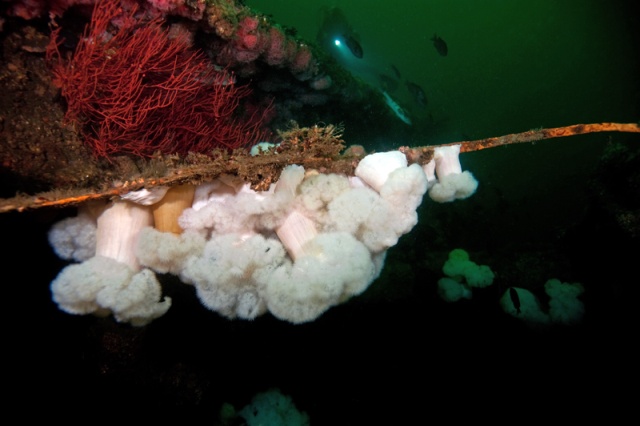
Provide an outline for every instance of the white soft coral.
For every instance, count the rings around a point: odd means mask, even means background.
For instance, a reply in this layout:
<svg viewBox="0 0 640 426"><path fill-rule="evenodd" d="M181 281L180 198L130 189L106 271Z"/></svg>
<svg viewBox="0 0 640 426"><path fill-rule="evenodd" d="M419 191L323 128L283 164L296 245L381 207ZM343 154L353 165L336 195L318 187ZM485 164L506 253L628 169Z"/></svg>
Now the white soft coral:
<svg viewBox="0 0 640 426"><path fill-rule="evenodd" d="M460 147L435 148L434 161L423 168L416 164L408 165L406 156L398 151L370 154L360 161L353 177L336 174L325 174L296 165L285 166L278 181L265 191L256 191L238 177L223 175L196 188L191 206L183 210L176 223L167 221L170 233L153 229L151 209L160 210L156 197L152 199L153 207L136 205L130 201L115 202L96 222L89 216L82 216L56 225L50 234L51 243L62 258L84 262L66 268L52 284L55 299L64 311L76 313L113 313L117 320L143 324L167 311L171 299L162 299L161 288L151 270L178 275L184 282L194 285L203 304L227 317L254 318L269 309L276 317L296 323L314 320L330 307L364 291L382 270L387 250L414 227L418 220L417 209L428 189L433 196L442 192L444 201L468 197L478 185L469 173L462 172L458 157ZM489 285L493 278L486 270L478 283L467 277L468 287ZM467 180L461 186L456 179Z"/></svg>
<svg viewBox="0 0 640 426"><path fill-rule="evenodd" d="M459 158L460 149L461 145L451 145L435 148L433 161L435 164L431 166L425 166L425 172L430 171L435 167L435 173L437 180L430 184L429 195L435 202L449 202L459 199L465 199L472 195L477 189L478 183L472 174L468 171L463 172Z"/></svg>
<svg viewBox="0 0 640 426"><path fill-rule="evenodd" d="M585 291L583 285L579 283L564 283L557 279L549 279L544 286L545 291L549 297L547 312L543 311L539 300L531 291L521 288L513 287L513 292L507 290L500 299L500 303L506 313L521 319L530 326L534 327L547 326L551 324L570 326L579 324L582 320L585 313L584 303L577 298ZM519 307L514 305L519 303Z"/></svg>
<svg viewBox="0 0 640 426"><path fill-rule="evenodd" d="M545 291L550 298L549 305L549 316L554 323L559 323L565 325L575 325L581 322L585 312L585 307L583 302L577 298L584 292L584 286L579 283L564 283L557 279L550 279L545 284Z"/></svg>
<svg viewBox="0 0 640 426"><path fill-rule="evenodd" d="M368 186L354 187L341 193L328 205L330 224L329 229L348 232L354 235L360 240L374 253L382 252L395 245L401 236L410 231L418 221L417 210L427 189L427 179L421 167L416 164L407 167L405 156L396 151L389 153L372 154L373 159L367 162L368 156L362 160L356 170L356 174ZM398 155L404 158L402 162Z"/></svg>
<svg viewBox="0 0 640 426"><path fill-rule="evenodd" d="M159 231L154 228L149 227L141 230L136 249L136 253L141 265L151 268L157 272L177 274L186 267L186 265L196 257L203 251L206 241L204 237L200 233L190 230L178 235L173 233Z"/></svg>
<svg viewBox="0 0 640 426"><path fill-rule="evenodd" d="M195 285L198 296L203 305L229 318L253 319L267 310L260 290L261 284L265 282L273 271L285 261L286 255L284 248L276 239L268 239L259 234L244 236L240 234L228 234L216 236L207 242L201 255L193 259L179 275L184 282Z"/></svg>
<svg viewBox="0 0 640 426"><path fill-rule="evenodd" d="M264 290L265 299L270 312L276 317L295 323L307 322L315 319L331 307L347 300L353 296L361 293L377 275L377 269L367 248L348 233L327 233L318 235L305 249L305 254L292 263L285 263L268 276Z"/></svg>
<svg viewBox="0 0 640 426"><path fill-rule="evenodd" d="M96 245L96 210L100 208L96 203L87 203L79 208L76 216L66 218L54 224L49 231L48 236L48 240L54 251L61 259L79 262L89 259L95 255Z"/></svg>
<svg viewBox="0 0 640 426"><path fill-rule="evenodd" d="M135 253L135 248L140 231L153 223L150 208L127 201L119 201L109 204L97 218L95 230L95 255L78 264L72 264L63 269L51 284L52 297L61 310L69 313L105 315L112 313L116 320L137 325L144 325L165 313L172 303L169 298L162 299L161 287L152 271L141 268ZM67 221L58 227L75 226L75 222Z"/></svg>
<svg viewBox="0 0 640 426"><path fill-rule="evenodd" d="M129 267L113 259L100 256L95 256L81 263L70 265L63 269L51 284L53 299L63 311L73 314L95 314L102 317L113 313L115 319L120 322L128 322L136 326L144 325L161 316L169 309L171 302L169 298L162 299L161 288L152 271L147 269L136 272Z"/></svg>

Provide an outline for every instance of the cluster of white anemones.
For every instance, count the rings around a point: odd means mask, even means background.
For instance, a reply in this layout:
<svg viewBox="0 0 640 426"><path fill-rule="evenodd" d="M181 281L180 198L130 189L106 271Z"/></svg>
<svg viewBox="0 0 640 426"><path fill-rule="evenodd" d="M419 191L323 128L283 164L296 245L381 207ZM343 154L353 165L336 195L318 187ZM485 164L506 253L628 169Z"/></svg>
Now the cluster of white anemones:
<svg viewBox="0 0 640 426"><path fill-rule="evenodd" d="M78 215L55 224L50 233L50 241L59 257L78 262L65 267L51 285L53 299L63 311L75 314L112 314L118 321L143 325L164 314L170 308L171 300L164 296L154 273L171 273L194 287L202 304L228 318L252 319L267 312L292 323L302 323L314 320L331 307L363 292L380 275L387 250L414 227L418 220L417 209L427 191L437 191L437 201L449 201L470 196L478 184L468 172L462 173L458 157L459 149L437 149L432 163L423 167L417 164L408 165L405 155L397 151L371 154L361 160L353 177L336 174L324 174L295 165L286 167L277 182L266 191L255 191L238 178L226 175L199 186L187 185L131 193L118 200L80 206ZM461 175L466 187L462 189L454 183Z"/></svg>

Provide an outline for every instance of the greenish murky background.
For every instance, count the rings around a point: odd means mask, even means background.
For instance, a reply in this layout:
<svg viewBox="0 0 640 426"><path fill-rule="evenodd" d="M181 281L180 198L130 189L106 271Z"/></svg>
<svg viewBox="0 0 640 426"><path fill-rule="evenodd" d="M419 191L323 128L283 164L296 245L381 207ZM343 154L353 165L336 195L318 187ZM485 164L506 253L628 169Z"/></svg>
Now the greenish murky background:
<svg viewBox="0 0 640 426"><path fill-rule="evenodd" d="M363 59L352 58L347 66L353 73L375 85L377 72L392 75L391 64L398 68L404 81L412 81L423 87L428 99L426 110L416 106L403 83L392 96L411 113L414 122L411 133L399 135L380 127L376 148L392 149L401 145L431 145L503 135L541 127L556 127L581 123L637 121L640 114L639 47L635 26L639 23L623 1L574 0L565 1L453 0L340 1L246 0L247 5L272 16L280 24L296 28L300 37L314 41L322 22L321 8L338 5L358 37L364 52ZM514 239L549 239L549 233L569 224L581 215L585 205L585 186L608 142L624 139L627 135L594 134L463 154L461 158L464 167L472 171L480 183L473 210L477 224L482 215L508 219L491 226L491 241L505 244ZM446 57L440 56L430 40L436 33L447 42L449 51ZM487 235L481 232L474 243L487 242ZM451 244L474 244L468 237L463 242L452 239Z"/></svg>
<svg viewBox="0 0 640 426"><path fill-rule="evenodd" d="M390 65L395 64L404 79L420 84L424 89L430 102L426 112L413 108L414 118L418 124L430 114L436 122L442 123L433 133L424 135L425 143L441 143L459 140L463 135L478 138L523 131L533 127L554 127L577 123L637 120L640 97L638 54L628 16L631 12L615 1L583 0L556 1L462 0L445 1L437 0L363 0L332 2L313 0L303 2L288 0L246 0L247 5L274 17L278 23L296 28L300 37L314 41L321 24L321 7L338 5L359 37L365 55L360 61L376 71L391 74ZM448 43L449 53L446 57L439 56L430 39L436 33ZM410 108L412 101L406 90L399 90L393 97ZM368 71L360 75L366 78Z"/></svg>

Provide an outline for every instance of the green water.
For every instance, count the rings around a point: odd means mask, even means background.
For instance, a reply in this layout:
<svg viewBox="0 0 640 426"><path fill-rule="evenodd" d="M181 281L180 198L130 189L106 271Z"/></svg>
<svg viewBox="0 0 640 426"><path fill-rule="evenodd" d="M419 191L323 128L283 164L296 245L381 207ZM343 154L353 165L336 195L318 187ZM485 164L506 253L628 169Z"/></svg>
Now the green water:
<svg viewBox="0 0 640 426"><path fill-rule="evenodd" d="M391 74L390 65L396 66L404 79L423 86L428 99L427 108L421 109L413 101L403 84L392 95L412 113L414 130L409 140L397 140L399 136L383 128L379 129L380 137L388 141L389 149L402 145L430 145L496 136L537 128L606 121L635 122L640 117L639 40L633 27L639 23L624 2L587 0L554 1L470 0L451 0L340 1L247 0L246 5L273 16L278 23L296 28L301 37L314 40L322 22L320 8L338 4L361 43L364 55L354 74L364 68ZM459 222L462 227L474 227L459 238L450 237L449 244L481 244L488 239L497 244L531 240L548 240L561 228L578 221L585 209L586 185L608 141L628 140L629 135L594 134L470 153L461 156L463 167L472 171L480 183L477 194L460 206L426 204L422 218L429 222L436 213L451 215L466 208L468 222ZM440 57L430 40L435 32L448 43L449 55Z"/></svg>
<svg viewBox="0 0 640 426"><path fill-rule="evenodd" d="M418 123L429 115L440 125L424 138L431 144L457 140L463 135L478 138L526 130L535 127L551 127L584 122L638 120L639 87L638 46L634 49L631 24L627 19L630 13L621 2L588 0L555 1L469 0L396 0L392 1L368 0L332 2L313 0L306 1L280 0L246 0L247 5L274 17L278 23L296 28L300 36L314 41L321 23L320 7L337 4L357 33L364 51L363 63L389 74L389 64L395 64L404 79L419 83L426 92L429 103L426 111L412 108ZM448 43L449 55L440 57L430 40L435 32ZM411 99L405 89L395 94L399 101L411 108Z"/></svg>

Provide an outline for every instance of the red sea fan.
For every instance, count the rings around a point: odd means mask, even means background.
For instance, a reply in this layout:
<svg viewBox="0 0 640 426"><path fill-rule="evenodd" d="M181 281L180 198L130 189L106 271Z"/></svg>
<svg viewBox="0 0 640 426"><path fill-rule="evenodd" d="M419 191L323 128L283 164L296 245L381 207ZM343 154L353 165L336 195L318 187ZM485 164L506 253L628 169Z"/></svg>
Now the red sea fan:
<svg viewBox="0 0 640 426"><path fill-rule="evenodd" d="M64 61L59 51L59 29L53 31L47 53L48 61L52 68L54 79L67 103L66 121L77 124L97 157L119 154L131 154L148 158L156 153L185 155L189 152L207 153L216 148L235 149L252 145L260 139L269 108L254 111L248 116L242 113L242 102L252 92L248 86L236 84L233 75L213 67L201 52L192 50L185 36L169 37L160 18L141 23L135 16L135 10L123 12L117 1L107 0L96 3L91 20L70 61ZM110 24L114 18L118 18L118 29L113 33L109 32Z"/></svg>

